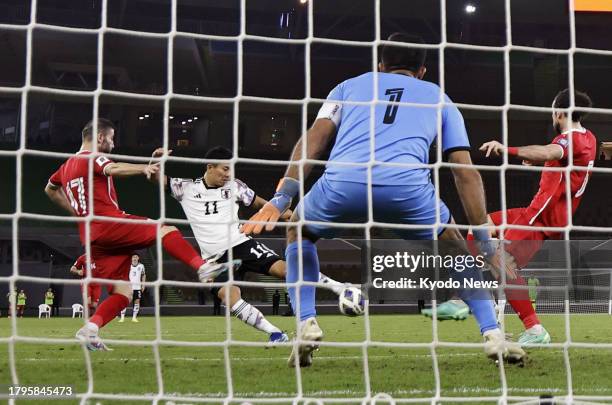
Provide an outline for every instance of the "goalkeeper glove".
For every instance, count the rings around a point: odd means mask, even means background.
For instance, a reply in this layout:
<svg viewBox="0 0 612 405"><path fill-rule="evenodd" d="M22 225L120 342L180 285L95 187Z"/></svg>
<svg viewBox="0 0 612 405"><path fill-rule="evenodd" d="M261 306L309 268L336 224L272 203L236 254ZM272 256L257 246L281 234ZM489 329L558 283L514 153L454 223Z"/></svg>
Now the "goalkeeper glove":
<svg viewBox="0 0 612 405"><path fill-rule="evenodd" d="M278 221L280 217L291 205L292 199L299 193L299 180L285 176L279 183L274 197L269 201L254 215L249 220L254 221L264 222L268 224L247 223L243 228L243 233L248 234L253 233L260 234L265 224L267 232L274 228L274 222Z"/></svg>

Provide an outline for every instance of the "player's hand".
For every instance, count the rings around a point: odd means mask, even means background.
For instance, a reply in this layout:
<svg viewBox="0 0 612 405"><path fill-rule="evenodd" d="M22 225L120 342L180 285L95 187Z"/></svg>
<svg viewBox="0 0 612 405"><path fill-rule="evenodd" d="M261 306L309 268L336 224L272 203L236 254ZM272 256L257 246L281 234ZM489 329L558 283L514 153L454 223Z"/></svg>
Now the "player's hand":
<svg viewBox="0 0 612 405"><path fill-rule="evenodd" d="M78 270L77 274L81 277L83 277L84 271L82 270Z"/></svg>
<svg viewBox="0 0 612 405"><path fill-rule="evenodd" d="M518 276L516 271L517 269L517 265L514 257L506 252L501 245L491 259L490 262L492 266L491 270L497 280L501 280L500 270L503 270L506 274L506 280L515 280Z"/></svg>
<svg viewBox="0 0 612 405"><path fill-rule="evenodd" d="M154 158L158 158L164 155L164 148L160 148L162 147L155 149L151 156ZM167 151L168 156L169 155L174 151L172 150L171 149Z"/></svg>
<svg viewBox="0 0 612 405"><path fill-rule="evenodd" d="M291 209L288 209L281 215L280 219L284 221L289 221L292 215L293 215L293 211Z"/></svg>
<svg viewBox="0 0 612 405"><path fill-rule="evenodd" d="M298 195L300 183L296 178L286 177L281 179L273 198L269 201L254 215L248 221L258 221L262 223L248 223L243 226L242 232L248 235L252 233L256 234L260 234L264 226L267 232L273 230L276 222L280 219L281 215L288 210L291 205L293 197Z"/></svg>
<svg viewBox="0 0 612 405"><path fill-rule="evenodd" d="M504 145L497 141L490 141L481 145L479 149L480 151L485 152L487 158L488 157L493 153L495 156L499 156L503 154L505 148Z"/></svg>
<svg viewBox="0 0 612 405"><path fill-rule="evenodd" d="M522 163L522 165L529 166L534 166L534 163L531 161L527 160L523 160Z"/></svg>
<svg viewBox="0 0 612 405"><path fill-rule="evenodd" d="M248 235L252 233L256 234L260 234L265 224L266 231L270 231L274 229L275 225L275 222L278 222L281 216L281 213L277 207L270 201L264 205L260 210L249 219L249 221L258 221L264 223L254 223L250 222L246 224L242 227L242 232Z"/></svg>
<svg viewBox="0 0 612 405"><path fill-rule="evenodd" d="M143 173L147 178L149 180L154 176L160 171L160 163L156 163L154 164L150 164L144 167L143 172Z"/></svg>

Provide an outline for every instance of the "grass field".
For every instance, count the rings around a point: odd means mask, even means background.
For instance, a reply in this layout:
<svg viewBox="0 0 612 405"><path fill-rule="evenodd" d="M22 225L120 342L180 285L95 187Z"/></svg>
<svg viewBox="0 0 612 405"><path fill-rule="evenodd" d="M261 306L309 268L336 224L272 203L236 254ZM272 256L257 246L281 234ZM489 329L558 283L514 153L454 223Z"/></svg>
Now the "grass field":
<svg viewBox="0 0 612 405"><path fill-rule="evenodd" d="M164 392L169 395L224 399L229 393L227 374L231 374L233 396L248 398L289 398L297 392L296 373L285 364L290 347L268 349L231 344L228 350L231 370L226 370L224 349L220 347L192 347L165 345L159 347ZM426 398L435 395L435 383L431 351L426 348L399 348L370 346L367 352L372 393L385 392L396 398ZM142 395L159 393L153 346L128 346L115 343L111 352L96 352L91 354L95 394ZM83 350L76 342L72 344L15 343L16 367L20 385L73 385L78 393L87 391L87 374ZM363 352L361 348L323 347L316 355L313 367L301 370L304 396L326 398L358 398L365 395ZM438 348L436 352L441 380L441 395L445 397L491 397L499 395L502 388L499 369L483 356L481 348ZM568 394L568 379L562 348L529 349L529 359L523 367L505 366L509 395L536 397L546 394L561 396ZM573 395L612 396L612 349L569 348ZM381 342L427 343L433 339L431 321L420 316L375 315L370 317L371 340ZM161 334L164 340L198 342L218 342L226 339L225 319L221 317L162 317ZM612 343L612 317L605 315L572 315L570 327L573 342ZM47 338L70 338L81 324L80 320L67 318L44 320L25 318L17 321L19 336ZM349 342L363 341L366 335L364 318L350 318L337 315L319 317L326 341ZM111 322L101 335L108 339L153 341L156 337L154 317L141 317L139 324ZM474 319L461 322L450 321L439 323L439 337L441 341L477 343L481 341ZM233 340L263 342L266 336L232 318L231 331ZM565 341L564 316L543 316L543 321L555 342ZM0 343L0 385L11 383L7 343ZM271 321L289 331L294 329L294 318L270 317ZM517 334L521 329L516 316L507 316L507 331ZM150 402L103 399L91 400L91 404L146 403ZM3 317L0 321L0 337L10 337L11 323ZM62 399L53 403L79 403Z"/></svg>

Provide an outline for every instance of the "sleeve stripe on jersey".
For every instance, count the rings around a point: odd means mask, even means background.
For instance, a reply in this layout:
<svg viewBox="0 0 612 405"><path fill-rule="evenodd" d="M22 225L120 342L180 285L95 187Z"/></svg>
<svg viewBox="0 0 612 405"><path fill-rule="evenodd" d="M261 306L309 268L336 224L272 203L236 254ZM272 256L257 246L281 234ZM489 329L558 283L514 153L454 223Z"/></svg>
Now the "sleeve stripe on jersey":
<svg viewBox="0 0 612 405"><path fill-rule="evenodd" d="M443 152L443 156L444 160L447 160L449 155L454 152L459 151L471 151L471 147L467 146L460 146L458 147L453 147L448 149Z"/></svg>

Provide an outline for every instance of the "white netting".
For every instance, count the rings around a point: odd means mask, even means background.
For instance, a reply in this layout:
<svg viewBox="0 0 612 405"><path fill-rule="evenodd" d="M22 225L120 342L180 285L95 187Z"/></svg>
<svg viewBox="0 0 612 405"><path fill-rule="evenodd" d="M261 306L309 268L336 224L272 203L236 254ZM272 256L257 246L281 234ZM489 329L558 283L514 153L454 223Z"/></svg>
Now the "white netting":
<svg viewBox="0 0 612 405"><path fill-rule="evenodd" d="M387 42L381 39L380 0L374 1L375 40L369 42L316 38L313 29L313 1L308 2L308 34L306 39L282 39L246 34L246 0L240 0L240 33L236 36L204 35L177 31L177 0L171 0L171 30L167 33L136 32L107 26L107 0L102 1L101 27L97 29L71 28L37 23L37 0L32 0L30 22L26 25L0 24L0 29L27 32L25 85L21 87L0 87L0 93L21 95L19 148L15 151L0 151L0 156L17 157L16 209L13 215L0 214L0 219L12 221L12 236L13 274L0 280L9 284L12 291L18 281L48 283L56 280L19 275L19 220L26 219L56 222L77 220L59 216L41 215L24 212L22 191L23 159L26 155L67 158L72 154L32 150L26 147L26 129L28 98L33 91L56 95L93 97L93 116L98 117L101 96L116 96L163 102L163 147L169 148L169 121L171 100L233 104L233 137L234 157L231 163L247 163L285 166L287 161L240 158L238 154L239 106L242 101L269 102L302 106L302 132L306 132L308 103L325 101L310 96L311 79L310 52L312 43L319 43L372 48L372 70L377 71L377 46ZM219 402L219 398L207 398L171 395L165 391L160 352L160 346L215 347L223 349L225 372L227 380L227 395L222 398L224 403L237 402L319 403L326 402L428 402L433 404L444 401L465 402L497 402L536 403L540 400L533 397L515 396L509 391L504 366L500 367L500 390L498 395L444 397L442 385L437 352L441 348L481 348L483 344L446 342L439 339L437 323L433 323L433 341L426 343L392 343L373 340L369 315L365 316L365 339L360 342L322 342L321 347L340 347L361 349L363 362L365 396L334 398L310 398L304 389L302 371L296 368L296 394L272 399L259 397L247 398L234 395L232 365L229 349L233 346L264 346L263 342L246 342L233 340L228 313L226 313L226 340L217 342L172 341L163 338L159 305L155 305L156 335L155 340L107 340L108 345L151 346L154 354L156 375L159 391L153 395L104 394L94 391L94 378L91 355L84 349L88 386L87 392L78 395L82 403L94 399L170 401ZM63 90L32 85L32 41L34 28L71 33L89 33L97 35L98 43L96 91ZM175 93L173 87L173 46L176 37L206 40L224 40L237 42L237 97L214 97L192 96ZM105 33L147 38L167 39L167 92L163 95L137 94L106 90L102 86ZM246 39L282 44L305 44L305 98L298 100L243 96L243 44ZM510 51L525 51L568 56L570 88L574 88L574 68L573 57L576 52L612 56L612 51L576 48L573 2L569 1L571 48L563 50L512 45L510 0L505 1L507 45L499 47L470 45L446 42L446 0L440 0L441 42L437 45L411 45L439 50L440 87L444 93L444 49L457 49L499 52L504 54L504 78L505 101L503 106L457 104L460 108L502 112L503 143L508 144L508 110L550 112L550 108L510 104ZM398 398L372 391L368 362L368 348L375 347L430 350L435 384L433 395L414 393ZM563 350L567 379L567 394L557 399L570 403L585 403L589 401L612 401L612 396L574 396L569 354L569 348L590 348L611 349L612 344L573 343L570 333L570 306L568 300L558 299L565 317L565 338L550 347ZM7 344L12 384L19 384L15 354L15 343L75 344L72 338L35 338L19 335L14 315L11 324L12 329L10 338L0 338L0 343ZM502 167L476 166L480 170L499 171L501 180L502 210L506 210L506 173L508 169L532 171L541 169L509 164L506 155ZM398 228L411 228L411 225L383 224L374 221L371 190L368 196L368 222L364 225L330 224L347 228L365 229L367 237L373 227ZM164 285L192 287L194 283L162 280L162 259L158 263L157 279L146 284L155 291L155 303L160 303L160 288ZM607 228L571 225L551 230L563 232L568 239L570 231L609 232ZM441 150L439 146L437 163L422 166L433 169L435 184L439 185L439 169L455 166L442 162ZM165 195L160 187L161 218L156 221L160 225L168 220L185 225L189 222L165 217ZM164 156L161 161L203 163L201 159ZM146 162L150 159L131 156L110 155L115 158ZM366 164L370 183L374 156L373 147L371 161ZM571 170L585 170L571 165L557 170L569 174ZM157 241L157 257L162 258L161 242ZM326 163L301 159L300 168L306 163ZM594 172L610 173L610 169L594 168ZM592 108L591 112L608 113L612 111ZM101 219L90 214L86 219L88 225L92 219ZM246 286L258 286L258 283L240 282ZM377 81L375 76L373 94L377 94ZM64 283L77 285L81 281L73 280ZM266 285L284 287L283 282ZM435 107L439 109L445 104L441 102ZM372 111L376 103L364 103L371 106ZM306 285L314 283L301 282L296 285ZM373 113L370 128L374 129ZM455 225L464 231L467 226ZM88 276L87 281L98 281ZM301 196L306 191L302 185ZM597 303L604 299L598 296Z"/></svg>

